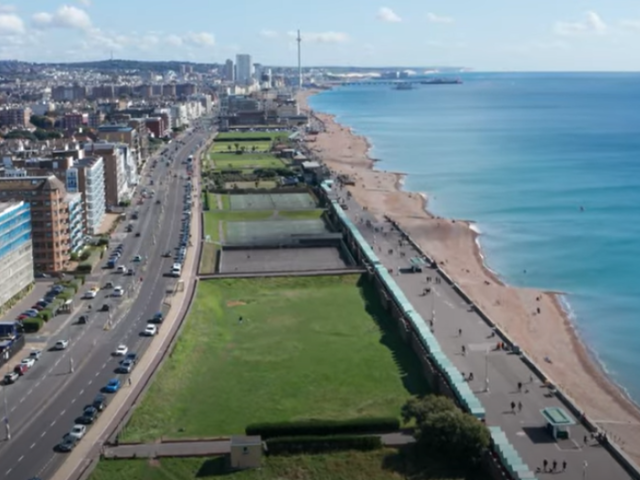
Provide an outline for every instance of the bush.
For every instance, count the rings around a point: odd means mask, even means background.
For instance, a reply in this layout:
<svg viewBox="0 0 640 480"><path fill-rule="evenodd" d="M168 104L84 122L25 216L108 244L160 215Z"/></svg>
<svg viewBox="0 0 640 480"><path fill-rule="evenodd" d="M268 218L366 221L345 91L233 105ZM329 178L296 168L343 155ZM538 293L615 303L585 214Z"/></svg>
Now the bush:
<svg viewBox="0 0 640 480"><path fill-rule="evenodd" d="M87 249L85 249L81 254L79 257L80 260L84 261L90 258L91 254L91 251Z"/></svg>
<svg viewBox="0 0 640 480"><path fill-rule="evenodd" d="M269 455L284 455L289 454L293 455L307 453L319 453L344 450L353 450L368 451L382 448L382 442L380 437L376 436L367 436L343 435L341 436L312 436L290 437L277 438L271 439L266 442Z"/></svg>
<svg viewBox="0 0 640 480"><path fill-rule="evenodd" d="M37 332L43 327L44 321L38 317L31 318L23 320L23 328L26 333L32 333Z"/></svg>
<svg viewBox="0 0 640 480"><path fill-rule="evenodd" d="M83 275L78 275L74 277L76 278L75 279L80 282L80 285L84 285L86 280L86 277Z"/></svg>
<svg viewBox="0 0 640 480"><path fill-rule="evenodd" d="M380 418L366 418L352 419L340 421L324 420L318 420L272 423L251 424L245 428L246 435L259 435L264 439L279 437L336 435L345 434L361 434L374 433L379 434L393 432L400 430L400 423L398 419L394 417L384 417Z"/></svg>
<svg viewBox="0 0 640 480"><path fill-rule="evenodd" d="M77 273L78 272L85 273L89 273L91 272L93 267L90 263L86 262L81 264L76 268Z"/></svg>
<svg viewBox="0 0 640 480"><path fill-rule="evenodd" d="M100 237L97 243L98 246L108 246L109 242L109 238L105 237Z"/></svg>
<svg viewBox="0 0 640 480"><path fill-rule="evenodd" d="M41 311L40 312L38 315L43 321L44 322L48 322L53 316L53 312L52 310L48 308Z"/></svg>

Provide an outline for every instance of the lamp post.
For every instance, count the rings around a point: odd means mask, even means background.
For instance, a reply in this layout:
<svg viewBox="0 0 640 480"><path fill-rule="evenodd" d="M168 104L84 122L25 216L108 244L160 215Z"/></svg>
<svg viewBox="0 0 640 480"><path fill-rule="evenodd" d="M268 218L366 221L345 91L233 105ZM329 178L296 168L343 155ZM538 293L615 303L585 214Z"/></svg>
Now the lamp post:
<svg viewBox="0 0 640 480"><path fill-rule="evenodd" d="M585 459L583 466L583 480L586 480L587 476L587 471L588 463Z"/></svg>
<svg viewBox="0 0 640 480"><path fill-rule="evenodd" d="M484 354L485 360L485 377L484 386L485 384L484 391L489 394L489 386L488 367L488 350L485 350L485 356Z"/></svg>

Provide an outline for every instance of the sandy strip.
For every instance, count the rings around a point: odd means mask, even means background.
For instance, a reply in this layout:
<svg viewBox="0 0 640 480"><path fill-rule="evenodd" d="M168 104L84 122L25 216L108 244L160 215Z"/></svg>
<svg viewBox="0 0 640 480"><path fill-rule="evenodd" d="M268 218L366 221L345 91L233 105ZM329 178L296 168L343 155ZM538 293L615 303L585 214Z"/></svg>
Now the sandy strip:
<svg viewBox="0 0 640 480"><path fill-rule="evenodd" d="M319 156L330 169L338 173L350 175L356 182L355 186L348 187L354 198L376 216L388 215L400 224L425 252L440 262L444 262L444 268L478 305L526 352L554 383L578 404L584 413L626 451L636 463L640 465L640 411L616 385L608 379L580 339L554 293L531 289L517 288L506 285L484 266L477 242L477 233L471 230L469 222L438 218L427 211L427 196L401 190L403 174L376 170L372 159L368 157L369 144L365 137L354 135L349 128L336 123L331 115L313 112L325 125L326 132L307 137L309 149ZM304 91L298 97L302 111L309 111L306 99L318 91ZM547 356L552 363L544 361Z"/></svg>

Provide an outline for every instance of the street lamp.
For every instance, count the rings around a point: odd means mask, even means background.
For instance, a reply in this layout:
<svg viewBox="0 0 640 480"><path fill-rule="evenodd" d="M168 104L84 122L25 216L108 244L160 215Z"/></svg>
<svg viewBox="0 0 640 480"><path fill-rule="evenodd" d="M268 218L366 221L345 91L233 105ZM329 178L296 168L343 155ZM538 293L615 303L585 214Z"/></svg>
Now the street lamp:
<svg viewBox="0 0 640 480"><path fill-rule="evenodd" d="M585 459L583 466L583 480L586 480L587 476L587 471L588 463Z"/></svg>
<svg viewBox="0 0 640 480"><path fill-rule="evenodd" d="M488 366L488 356L489 352L487 348L484 355L485 359L485 372L484 391L488 393L489 393L489 387Z"/></svg>

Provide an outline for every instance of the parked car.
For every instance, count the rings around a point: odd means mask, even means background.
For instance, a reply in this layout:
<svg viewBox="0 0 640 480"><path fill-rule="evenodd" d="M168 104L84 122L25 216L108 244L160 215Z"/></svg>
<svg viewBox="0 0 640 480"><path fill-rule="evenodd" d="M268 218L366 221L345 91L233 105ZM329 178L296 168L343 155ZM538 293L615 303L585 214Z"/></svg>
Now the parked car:
<svg viewBox="0 0 640 480"><path fill-rule="evenodd" d="M65 438L74 438L78 440L80 440L85 434L87 430L86 426L85 425L75 424L72 428L65 436Z"/></svg>
<svg viewBox="0 0 640 480"><path fill-rule="evenodd" d="M71 452L76 445L77 445L78 441L76 438L72 437L67 437L63 438L62 442L55 447L58 452L65 453Z"/></svg>
<svg viewBox="0 0 640 480"><path fill-rule="evenodd" d="M24 375L28 370L28 368L26 365L22 364L19 364L15 366L13 371L19 375L20 376Z"/></svg>
<svg viewBox="0 0 640 480"><path fill-rule="evenodd" d="M138 359L138 357L137 353L133 352L129 352L121 362L120 361L121 364L127 361L129 361L133 363L133 364L137 363Z"/></svg>
<svg viewBox="0 0 640 480"><path fill-rule="evenodd" d="M3 383L6 385L12 384L16 382L19 378L20 374L14 371L10 372L9 372L4 376Z"/></svg>
<svg viewBox="0 0 640 480"><path fill-rule="evenodd" d="M133 362L129 360L123 360L119 365L117 369L118 372L121 373L127 374L131 372L134 366Z"/></svg>
<svg viewBox="0 0 640 480"><path fill-rule="evenodd" d="M29 354L29 358L31 358L37 361L40 359L42 352L41 350L32 350Z"/></svg>
<svg viewBox="0 0 640 480"><path fill-rule="evenodd" d="M98 394L94 399L91 405L99 411L102 411L107 405L106 401L106 397L102 394Z"/></svg>
<svg viewBox="0 0 640 480"><path fill-rule="evenodd" d="M157 328L155 325L149 324L148 324L145 329L143 333L146 336L153 336L157 334Z"/></svg>
<svg viewBox="0 0 640 480"><path fill-rule="evenodd" d="M162 312L156 312L150 321L150 323L159 324L157 323L162 323L164 317Z"/></svg>
<svg viewBox="0 0 640 480"><path fill-rule="evenodd" d="M114 393L118 391L121 385L120 379L116 378L112 378L107 384L104 388L104 391L108 393Z"/></svg>
<svg viewBox="0 0 640 480"><path fill-rule="evenodd" d="M99 412L97 408L93 406L87 406L84 410L82 415L75 420L75 423L81 425L89 425L93 423L97 419Z"/></svg>
<svg viewBox="0 0 640 480"><path fill-rule="evenodd" d="M35 359L34 359L30 357L27 357L23 359L22 358L21 365L25 365L29 370L35 363Z"/></svg>

